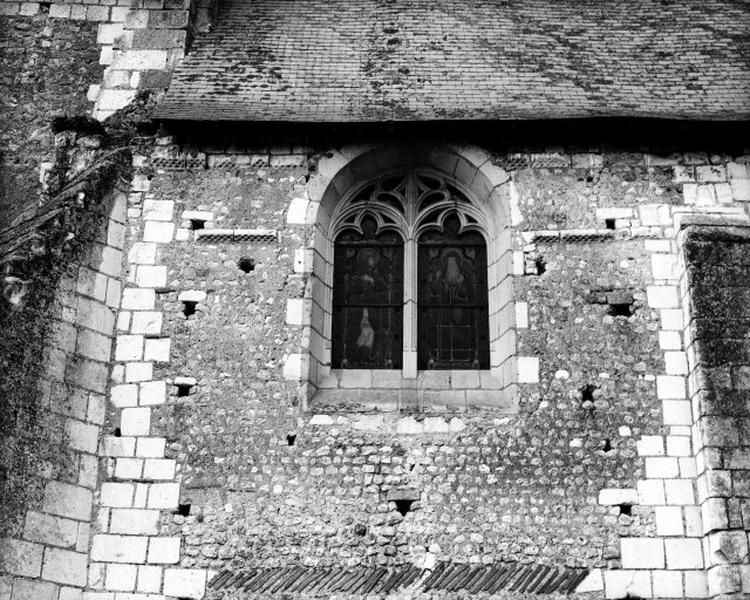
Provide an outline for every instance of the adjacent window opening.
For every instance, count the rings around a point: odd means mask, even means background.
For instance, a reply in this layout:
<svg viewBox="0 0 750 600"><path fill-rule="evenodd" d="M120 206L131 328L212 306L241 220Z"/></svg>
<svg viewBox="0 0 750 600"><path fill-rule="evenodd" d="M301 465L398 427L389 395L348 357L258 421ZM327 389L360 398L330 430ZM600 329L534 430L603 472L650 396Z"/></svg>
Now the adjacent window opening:
<svg viewBox="0 0 750 600"><path fill-rule="evenodd" d="M629 504L622 504L618 505L620 515L631 516L632 516L632 511L633 505Z"/></svg>
<svg viewBox="0 0 750 600"><path fill-rule="evenodd" d="M543 257L539 256L534 259L534 263L536 270L536 275L543 275L546 271L546 262Z"/></svg>
<svg viewBox="0 0 750 600"><path fill-rule="evenodd" d="M287 445L290 446L294 446L297 436L296 434L290 434L286 436Z"/></svg>
<svg viewBox="0 0 750 600"><path fill-rule="evenodd" d="M202 219L190 219L189 221L191 230L200 230L205 229L205 225L206 221Z"/></svg>
<svg viewBox="0 0 750 600"><path fill-rule="evenodd" d="M255 259L242 257L238 262L238 268L245 273L249 273L255 269L256 263Z"/></svg>
<svg viewBox="0 0 750 600"><path fill-rule="evenodd" d="M187 383L176 383L175 386L177 389L177 397L186 397L190 395L191 388L193 387L193 384Z"/></svg>
<svg viewBox="0 0 750 600"><path fill-rule="evenodd" d="M400 500L395 500L396 508L401 515L405 517L412 510L412 506L415 501L407 499L398 499Z"/></svg>
<svg viewBox="0 0 750 600"><path fill-rule="evenodd" d="M614 218L606 218L605 221L605 225L606 229L610 230L614 230L616 229L615 220Z"/></svg>
<svg viewBox="0 0 750 600"><path fill-rule="evenodd" d="M179 504L178 505L177 513L181 516L186 517L190 515L191 511L191 504L187 503L181 503Z"/></svg>
<svg viewBox="0 0 750 600"><path fill-rule="evenodd" d="M113 432L114 437L121 437L121 429L118 427L114 429L114 434Z"/></svg>
<svg viewBox="0 0 750 600"><path fill-rule="evenodd" d="M182 301L183 305L182 311L184 316L188 318L196 313L198 301L190 301L184 300L186 301Z"/></svg>
<svg viewBox="0 0 750 600"><path fill-rule="evenodd" d="M609 304L609 314L612 316L619 316L628 317L632 316L632 308L631 304L622 303L618 304Z"/></svg>

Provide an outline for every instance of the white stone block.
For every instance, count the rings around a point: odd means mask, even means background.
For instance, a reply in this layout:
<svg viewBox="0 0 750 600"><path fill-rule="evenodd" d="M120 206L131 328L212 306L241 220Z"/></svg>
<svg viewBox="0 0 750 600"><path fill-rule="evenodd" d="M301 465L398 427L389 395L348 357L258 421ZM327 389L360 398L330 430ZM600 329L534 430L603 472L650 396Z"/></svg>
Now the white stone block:
<svg viewBox="0 0 750 600"><path fill-rule="evenodd" d="M684 377L676 376L657 376L656 380L657 392L657 397L661 400L684 400L686 397L686 382Z"/></svg>
<svg viewBox="0 0 750 600"><path fill-rule="evenodd" d="M284 378L288 380L303 380L307 377L308 365L308 356L303 354L289 354L284 362L283 373Z"/></svg>
<svg viewBox="0 0 750 600"><path fill-rule="evenodd" d="M51 514L78 520L89 521L91 517L91 511L93 499L92 492L85 488L55 481L49 481L46 485L44 492L42 507L43 511Z"/></svg>
<svg viewBox="0 0 750 600"><path fill-rule="evenodd" d="M676 279L678 275L676 261L674 256L670 254L652 254L651 259L653 278L657 280L672 280Z"/></svg>
<svg viewBox="0 0 750 600"><path fill-rule="evenodd" d="M150 408L126 408L121 411L120 424L122 434L126 436L133 436L148 435L150 430L150 420L151 412Z"/></svg>
<svg viewBox="0 0 750 600"><path fill-rule="evenodd" d="M77 521L54 516L34 511L29 511L26 515L23 531L23 538L28 541L67 548L72 547L76 544L80 522Z"/></svg>
<svg viewBox="0 0 750 600"><path fill-rule="evenodd" d="M664 540L666 555L667 569L699 569L703 568L703 558L702 547L700 538L668 538Z"/></svg>
<svg viewBox="0 0 750 600"><path fill-rule="evenodd" d="M90 454L96 454L98 444L99 428L98 426L73 419L66 419L65 424L65 432L68 444L73 449Z"/></svg>
<svg viewBox="0 0 750 600"><path fill-rule="evenodd" d="M647 286L647 299L649 307L660 309L671 309L680 307L677 286L659 285Z"/></svg>
<svg viewBox="0 0 750 600"><path fill-rule="evenodd" d="M528 303L524 302L515 302L516 328L528 328Z"/></svg>
<svg viewBox="0 0 750 600"><path fill-rule="evenodd" d="M648 457L645 459L646 473L646 477L650 479L664 479L677 477L679 473L677 459L670 457Z"/></svg>
<svg viewBox="0 0 750 600"><path fill-rule="evenodd" d="M91 552L91 559L95 561L123 563L141 563L145 562L148 537L132 536L127 536L104 534L98 534L93 536Z"/></svg>
<svg viewBox="0 0 750 600"><path fill-rule="evenodd" d="M174 478L176 466L174 459L146 459L144 464L143 479L166 481L173 480Z"/></svg>
<svg viewBox="0 0 750 600"><path fill-rule="evenodd" d="M107 565L105 584L105 589L115 591L135 591L137 572L137 566L129 564L113 564Z"/></svg>
<svg viewBox="0 0 750 600"><path fill-rule="evenodd" d="M682 509L678 506L656 506L654 509L657 535L662 536L680 536L684 534L683 525Z"/></svg>
<svg viewBox="0 0 750 600"><path fill-rule="evenodd" d="M150 265L139 265L136 274L136 285L139 287L148 287L161 288L167 285L167 267L162 265L158 266Z"/></svg>
<svg viewBox="0 0 750 600"><path fill-rule="evenodd" d="M145 339L144 358L146 361L165 362L169 362L170 358L170 352L171 342L170 338L160 338L156 339Z"/></svg>
<svg viewBox="0 0 750 600"><path fill-rule="evenodd" d="M161 70L165 69L167 60L167 52L163 50L129 50L125 52L121 51L115 51L113 55L112 64L112 69L141 71L144 70Z"/></svg>
<svg viewBox="0 0 750 600"><path fill-rule="evenodd" d="M597 221L603 221L607 219L631 219L634 215L633 209L626 207L605 207L601 208L597 208L595 212Z"/></svg>
<svg viewBox="0 0 750 600"><path fill-rule="evenodd" d="M144 226L143 239L144 242L164 243L168 243L173 240L174 236L175 225L171 222L151 221L146 221Z"/></svg>
<svg viewBox="0 0 750 600"><path fill-rule="evenodd" d="M117 323L116 328L118 332L124 332L129 331L131 313L128 311L120 311L117 316Z"/></svg>
<svg viewBox="0 0 750 600"><path fill-rule="evenodd" d="M141 477L143 470L143 459L122 457L123 458L116 458L114 474L115 478L120 479L138 479Z"/></svg>
<svg viewBox="0 0 750 600"><path fill-rule="evenodd" d="M104 436L102 440L102 455L109 457L131 457L134 455L135 447L135 438L128 437Z"/></svg>
<svg viewBox="0 0 750 600"><path fill-rule="evenodd" d="M310 273L313 271L314 257L314 250L307 248L298 248L294 254L294 273Z"/></svg>
<svg viewBox="0 0 750 600"><path fill-rule="evenodd" d="M179 562L180 547L181 537L154 537L150 539L147 562L151 564L175 564Z"/></svg>
<svg viewBox="0 0 750 600"><path fill-rule="evenodd" d="M97 111L117 111L126 106L132 101L136 94L135 90L102 89L98 97L97 106ZM102 50L102 58L104 58L104 54L106 46Z"/></svg>
<svg viewBox="0 0 750 600"><path fill-rule="evenodd" d="M132 505L134 491L134 487L132 483L125 483L105 482L101 484L100 493L100 504L107 507L128 508Z"/></svg>
<svg viewBox="0 0 750 600"><path fill-rule="evenodd" d="M147 199L143 201L143 209L142 216L144 220L151 221L172 221L174 208L174 201Z"/></svg>
<svg viewBox="0 0 750 600"><path fill-rule="evenodd" d="M132 334L157 335L161 334L163 318L162 312L157 311L138 311L132 313L131 328Z"/></svg>
<svg viewBox="0 0 750 600"><path fill-rule="evenodd" d="M154 308L155 300L155 291L152 289L146 289L128 288L123 290L122 301L122 308L126 310L151 310Z"/></svg>
<svg viewBox="0 0 750 600"><path fill-rule="evenodd" d="M176 510L178 506L180 487L179 483L156 483L149 486L148 495L147 507L151 509L157 509Z"/></svg>
<svg viewBox="0 0 750 600"><path fill-rule="evenodd" d="M662 436L644 436L636 442L637 449L639 456L662 456L665 454L664 445L664 440Z"/></svg>
<svg viewBox="0 0 750 600"><path fill-rule="evenodd" d="M675 331L659 331L659 344L661 350L681 350L682 346L682 340L680 334Z"/></svg>
<svg viewBox="0 0 750 600"><path fill-rule="evenodd" d="M156 244L152 243L137 242L132 244L128 253L128 261L131 264L146 265L154 265L156 258Z"/></svg>
<svg viewBox="0 0 750 600"><path fill-rule="evenodd" d="M339 387L346 388L369 388L373 386L373 371L366 369L345 369L347 370L342 370L338 373L339 381Z"/></svg>
<svg viewBox="0 0 750 600"><path fill-rule="evenodd" d="M671 435L667 437L667 455L672 456L687 457L692 455L691 447L691 437Z"/></svg>
<svg viewBox="0 0 750 600"><path fill-rule="evenodd" d="M97 33L97 44L104 45L112 45L119 36L122 35L124 27L122 23L102 23L98 26Z"/></svg>
<svg viewBox="0 0 750 600"><path fill-rule="evenodd" d="M733 179L730 183L733 197L735 201L746 202L750 202L750 179Z"/></svg>
<svg viewBox="0 0 750 600"><path fill-rule="evenodd" d="M287 299L286 324L298 326L309 325L311 321L312 307L312 301L308 299Z"/></svg>
<svg viewBox="0 0 750 600"><path fill-rule="evenodd" d="M682 309L664 309L660 311L660 317L662 330L683 332L684 328L684 315Z"/></svg>
<svg viewBox="0 0 750 600"><path fill-rule="evenodd" d="M666 500L668 505L695 505L695 499L692 480L682 479L669 479L665 481Z"/></svg>
<svg viewBox="0 0 750 600"><path fill-rule="evenodd" d="M128 383L147 381L153 379L153 364L149 362L130 362L125 364L125 381Z"/></svg>
<svg viewBox="0 0 750 600"><path fill-rule="evenodd" d="M110 532L114 534L141 535L156 535L158 532L158 524L160 512L157 510L152 510L132 508L116 508L111 511Z"/></svg>
<svg viewBox="0 0 750 600"><path fill-rule="evenodd" d="M692 414L690 401L685 400L663 400L662 402L664 425L684 425L688 426L692 424Z"/></svg>
<svg viewBox="0 0 750 600"><path fill-rule="evenodd" d="M626 504L631 505L638 504L638 494L636 490L631 488L607 488L599 491L598 503L601 505L613 506L617 505Z"/></svg>
<svg viewBox="0 0 750 600"><path fill-rule="evenodd" d="M158 437L140 437L137 439L136 456L146 458L163 458L165 450L166 439Z"/></svg>
<svg viewBox="0 0 750 600"><path fill-rule="evenodd" d="M178 296L178 301L183 302L204 302L207 296L205 291L197 290L186 290L181 292Z"/></svg>
<svg viewBox="0 0 750 600"><path fill-rule="evenodd" d="M148 593L153 594L161 591L162 569L156 566L140 565L138 568L136 591L143 593Z"/></svg>
<svg viewBox="0 0 750 600"><path fill-rule="evenodd" d="M144 339L142 335L118 335L116 341L115 356L115 360L120 361L140 361L143 357L143 353Z"/></svg>
<svg viewBox="0 0 750 600"><path fill-rule="evenodd" d="M576 594L579 594L593 592L601 592L604 588L604 582L601 569L592 569L579 585L575 589Z"/></svg>
<svg viewBox="0 0 750 600"><path fill-rule="evenodd" d="M87 581L88 558L86 554L72 551L55 548L46 548L44 555L44 560L41 575L42 579L58 583L77 586L85 586Z"/></svg>
<svg viewBox="0 0 750 600"><path fill-rule="evenodd" d="M517 361L518 367L518 383L539 383L539 357L518 357Z"/></svg>
<svg viewBox="0 0 750 600"><path fill-rule="evenodd" d="M307 225L307 215L309 203L309 200L302 198L294 198L291 202L287 214L287 223L290 225Z"/></svg>
<svg viewBox="0 0 750 600"><path fill-rule="evenodd" d="M147 381L140 384L140 391L139 404L142 406L152 406L165 404L166 396L166 382L162 380L160 381Z"/></svg>
<svg viewBox="0 0 750 600"><path fill-rule="evenodd" d="M685 532L688 537L698 537L703 535L702 518L700 507L695 506L686 506L681 508L684 512L685 524Z"/></svg>
<svg viewBox="0 0 750 600"><path fill-rule="evenodd" d="M195 569L166 569L164 575L164 587L163 591L165 595L183 598L199 599L204 596L206 584L206 571Z"/></svg>
<svg viewBox="0 0 750 600"><path fill-rule="evenodd" d="M653 592L655 597L662 598L681 598L683 594L682 574L680 572L660 571L654 571L652 575L653 577Z"/></svg>
<svg viewBox="0 0 750 600"><path fill-rule="evenodd" d="M650 598L652 594L651 574L647 571L621 570L603 571L605 587L605 598L621 600L628 597L641 598Z"/></svg>
<svg viewBox="0 0 750 600"><path fill-rule="evenodd" d="M656 538L621 538L621 551L622 565L623 569L659 569L664 568L664 547L663 540Z"/></svg>
<svg viewBox="0 0 750 600"><path fill-rule="evenodd" d="M681 351L668 351L664 353L666 373L669 375L688 375L688 370L687 359L685 353Z"/></svg>
<svg viewBox="0 0 750 600"><path fill-rule="evenodd" d="M697 570L693 571L684 571L684 593L686 598L698 598L702 599L708 597L708 587L706 573L701 570Z"/></svg>

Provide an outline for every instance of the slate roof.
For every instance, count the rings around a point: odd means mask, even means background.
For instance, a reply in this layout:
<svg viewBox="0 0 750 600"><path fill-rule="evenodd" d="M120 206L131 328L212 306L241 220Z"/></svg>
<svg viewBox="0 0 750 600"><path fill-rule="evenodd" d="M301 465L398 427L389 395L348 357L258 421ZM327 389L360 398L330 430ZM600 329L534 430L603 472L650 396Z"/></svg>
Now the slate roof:
<svg viewBox="0 0 750 600"><path fill-rule="evenodd" d="M219 600L227 597L222 591L231 590L245 598L258 595L287 598L290 593L299 594L303 592L307 598L328 598L339 593L352 597L380 595L406 590L413 593L428 592L453 592L465 591L472 594L514 592L521 594L565 594L573 592L589 573L589 569L550 566L532 563L504 562L476 565L442 562L429 571L410 564L390 568L357 566L352 568L337 567L315 568L302 566L252 569L238 572L223 570L208 582L207 598Z"/></svg>
<svg viewBox="0 0 750 600"><path fill-rule="evenodd" d="M215 30L198 36L188 56L176 69L170 89L154 114L156 118L183 120L346 122L447 120L544 119L608 116L738 120L750 118L750 2L743 0L223 0Z"/></svg>

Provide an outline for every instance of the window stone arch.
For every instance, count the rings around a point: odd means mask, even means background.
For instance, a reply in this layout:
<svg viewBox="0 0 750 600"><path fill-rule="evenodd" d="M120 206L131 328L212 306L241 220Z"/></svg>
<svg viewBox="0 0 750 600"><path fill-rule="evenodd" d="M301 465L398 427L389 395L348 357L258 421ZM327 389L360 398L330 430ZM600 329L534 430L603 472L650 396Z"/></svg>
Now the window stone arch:
<svg viewBox="0 0 750 600"><path fill-rule="evenodd" d="M386 410L417 406L438 410L442 408L490 407L503 413L517 410L517 375L515 317L512 286L512 259L508 174L492 163L488 154L477 148L417 144L395 145L345 147L320 161L318 171L308 184L307 197L293 200L288 215L288 224L305 228L306 246L298 250L295 259L298 271L310 274L304 298L294 301L296 321L305 328L301 353L290 357L284 370L288 378L301 381L300 393L303 404L323 405L345 403L363 409ZM461 231L479 232L486 242L489 328L489 368L473 370L423 370L417 368L416 291L417 240L425 230L439 226L450 214L459 219ZM384 230L399 231L404 239L404 360L401 370L338 369L331 362L331 352L334 251L336 236L347 227L356 230L368 214ZM420 185L420 178L432 179L433 190L421 190L431 197L428 207L412 200L404 202L389 186L395 178L410 186Z"/></svg>

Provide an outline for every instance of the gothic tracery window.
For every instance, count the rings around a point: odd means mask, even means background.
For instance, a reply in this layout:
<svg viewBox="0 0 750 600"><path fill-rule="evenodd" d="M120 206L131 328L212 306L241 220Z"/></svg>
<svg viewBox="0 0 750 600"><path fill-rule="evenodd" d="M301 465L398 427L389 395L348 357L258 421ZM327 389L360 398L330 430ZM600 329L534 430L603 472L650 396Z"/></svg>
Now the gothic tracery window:
<svg viewBox="0 0 750 600"><path fill-rule="evenodd" d="M433 369L489 369L487 246L476 209L461 192L436 173L419 170L385 176L358 191L345 202L333 219L334 263L332 318L332 368L402 369L406 372Z"/></svg>

